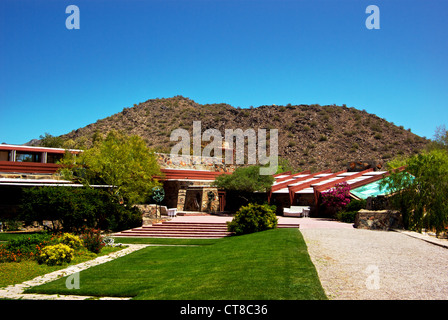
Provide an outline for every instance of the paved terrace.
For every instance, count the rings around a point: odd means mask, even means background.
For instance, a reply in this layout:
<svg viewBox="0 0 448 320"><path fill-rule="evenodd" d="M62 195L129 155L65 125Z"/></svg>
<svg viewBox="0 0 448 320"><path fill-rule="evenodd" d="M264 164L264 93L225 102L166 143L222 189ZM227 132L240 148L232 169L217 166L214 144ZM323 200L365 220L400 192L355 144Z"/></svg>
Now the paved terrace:
<svg viewBox="0 0 448 320"><path fill-rule="evenodd" d="M353 229L352 224L344 223L328 219L320 218L306 218L288 217L278 216L278 224L300 224L300 229L319 228L325 228L348 229ZM209 215L204 215L202 216L177 216L170 221L175 222L194 222L201 223L199 222L210 223L224 223L232 220L232 217L217 216Z"/></svg>

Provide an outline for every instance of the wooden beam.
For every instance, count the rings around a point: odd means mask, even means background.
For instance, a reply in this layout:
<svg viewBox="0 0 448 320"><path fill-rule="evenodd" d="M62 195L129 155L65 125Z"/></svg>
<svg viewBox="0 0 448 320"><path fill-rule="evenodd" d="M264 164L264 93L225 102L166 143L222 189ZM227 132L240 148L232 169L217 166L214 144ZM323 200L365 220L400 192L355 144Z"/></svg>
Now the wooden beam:
<svg viewBox="0 0 448 320"><path fill-rule="evenodd" d="M318 192L320 193L325 190L331 188L340 183L345 182L347 181L363 175L368 172L372 172L373 171L373 167L369 169L365 170L354 174L349 176L341 177L341 178L327 183L322 185L316 186L314 186L314 189Z"/></svg>
<svg viewBox="0 0 448 320"><path fill-rule="evenodd" d="M344 170L337 172L325 177L318 178L314 180L305 182L301 184L294 186L289 187L290 200L292 204L293 203L295 192L302 190L309 187L313 184L321 182L337 176L338 175L346 172L348 170Z"/></svg>

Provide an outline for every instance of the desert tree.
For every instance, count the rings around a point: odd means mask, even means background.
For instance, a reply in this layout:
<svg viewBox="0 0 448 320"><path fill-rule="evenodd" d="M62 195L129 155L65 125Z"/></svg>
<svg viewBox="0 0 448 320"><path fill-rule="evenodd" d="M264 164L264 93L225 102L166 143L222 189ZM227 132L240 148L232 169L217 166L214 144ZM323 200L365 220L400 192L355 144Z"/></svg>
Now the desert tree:
<svg viewBox="0 0 448 320"><path fill-rule="evenodd" d="M161 177L161 172L154 152L149 149L142 138L136 135L128 136L122 133L115 131L110 131L105 138L97 141L91 148L86 150L80 154L75 156L67 152L62 162L63 166L61 170L62 175L68 179L80 182L86 185L99 184L113 186L114 194L127 203L132 204L144 202L152 193L152 188L161 184L156 177Z"/></svg>

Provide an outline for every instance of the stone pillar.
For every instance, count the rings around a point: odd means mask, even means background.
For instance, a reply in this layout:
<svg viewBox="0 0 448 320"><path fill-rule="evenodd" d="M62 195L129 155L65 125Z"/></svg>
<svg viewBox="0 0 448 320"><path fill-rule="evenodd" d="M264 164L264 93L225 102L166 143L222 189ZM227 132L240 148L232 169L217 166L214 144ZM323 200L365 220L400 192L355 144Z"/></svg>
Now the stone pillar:
<svg viewBox="0 0 448 320"><path fill-rule="evenodd" d="M216 187L204 187L202 193L203 191L202 202L202 206L201 211L206 212L214 212L219 211L219 200L218 191ZM210 203L209 199L208 192L213 192L214 196Z"/></svg>
<svg viewBox="0 0 448 320"><path fill-rule="evenodd" d="M184 209L186 194L186 189L182 188L179 188L178 192L177 203L177 210L179 211L183 211Z"/></svg>

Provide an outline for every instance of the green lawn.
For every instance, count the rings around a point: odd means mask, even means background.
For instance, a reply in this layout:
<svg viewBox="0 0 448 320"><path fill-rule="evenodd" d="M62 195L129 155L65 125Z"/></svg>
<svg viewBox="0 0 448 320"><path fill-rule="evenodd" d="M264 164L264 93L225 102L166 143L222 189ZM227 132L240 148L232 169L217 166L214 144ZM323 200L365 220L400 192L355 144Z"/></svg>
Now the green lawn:
<svg viewBox="0 0 448 320"><path fill-rule="evenodd" d="M80 289L70 290L65 287L65 278L29 290L26 292L70 294L102 296L131 296L135 299L208 300L270 300L288 299L293 300L326 299L315 269L309 257L305 243L298 229L276 229L247 235L224 238L204 246L190 247L149 247L99 266L95 266L80 273Z"/></svg>
<svg viewBox="0 0 448 320"><path fill-rule="evenodd" d="M6 262L0 263L0 288L10 285L17 284L33 279L36 277L58 270L66 268L71 265L77 264L94 259L100 256L105 255L120 250L120 247L104 247L98 255L85 250L75 253L74 259L69 263L65 263L62 265L49 266L45 264L40 264L35 260L23 260L20 262Z"/></svg>
<svg viewBox="0 0 448 320"><path fill-rule="evenodd" d="M132 244L151 244L174 245L209 245L214 244L218 242L223 240L219 238L217 239L193 239L171 238L145 238L139 237L131 238L119 237L115 237L115 243Z"/></svg>

